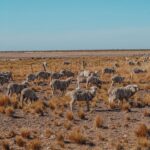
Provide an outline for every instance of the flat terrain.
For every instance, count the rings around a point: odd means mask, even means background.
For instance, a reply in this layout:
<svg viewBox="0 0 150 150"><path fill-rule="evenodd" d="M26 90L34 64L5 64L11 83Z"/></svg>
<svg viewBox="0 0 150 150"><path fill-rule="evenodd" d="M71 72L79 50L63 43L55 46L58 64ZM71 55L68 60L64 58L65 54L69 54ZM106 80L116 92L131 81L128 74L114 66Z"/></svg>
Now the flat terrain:
<svg viewBox="0 0 150 150"><path fill-rule="evenodd" d="M74 79L66 92L76 89L76 79L79 72L83 69L82 62L86 62L85 69L87 70L100 72L100 78L103 82L102 87L98 89L95 97L90 104L90 111L86 111L86 102L81 102L75 103L74 112L72 113L69 106L70 98L66 93L61 97L59 93L52 97L52 91L49 85L51 81L50 79L44 81L42 80L38 80L29 83L31 88L35 91L39 98L37 102L27 104L22 107L20 106L19 97L14 94L10 99L6 96L7 87L8 83L0 86L0 149L7 149L7 146L14 150L36 150L40 149L45 150L58 150L62 149L71 150L75 150L79 149L86 150L140 150L138 149L146 150L150 150L150 60L148 56L150 51L98 51L90 52L84 51L86 52L26 52L0 53L0 68L1 72L6 71L12 71L14 82L19 83L25 80L27 75L31 73L36 73L39 71L43 71L42 63L46 61L48 65L47 71L57 72L63 69L71 70L75 75ZM114 67L115 65L116 73L126 78L122 84L116 84L116 87L125 86L129 84L137 84L141 90L136 93L130 100L130 102L125 102L119 106L115 104L111 107L108 103L108 90L110 87L113 74L102 74L104 67ZM146 69L146 72L137 74L133 73L131 79L131 73L134 68ZM85 83L82 83L80 87L86 89ZM129 65L129 61L136 63L133 65ZM64 62L68 62L67 66Z"/></svg>
<svg viewBox="0 0 150 150"><path fill-rule="evenodd" d="M83 50L85 51L49 51L41 52L43 51L27 52L0 52L0 58L57 58L72 57L76 57L93 56L129 56L142 55L146 54L150 55L150 51L148 50L131 50L133 51L125 50L121 50L123 51L117 50L100 50L94 51L88 50L90 51Z"/></svg>

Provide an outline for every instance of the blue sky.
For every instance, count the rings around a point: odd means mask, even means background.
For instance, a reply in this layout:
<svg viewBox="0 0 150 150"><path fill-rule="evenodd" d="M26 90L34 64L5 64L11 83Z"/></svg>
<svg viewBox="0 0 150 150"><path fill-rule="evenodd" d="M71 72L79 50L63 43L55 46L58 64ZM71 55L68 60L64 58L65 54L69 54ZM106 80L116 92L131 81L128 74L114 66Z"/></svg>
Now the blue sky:
<svg viewBox="0 0 150 150"><path fill-rule="evenodd" d="M0 50L50 50L65 49L69 50L76 49L121 49L128 48L126 49L143 48L150 48L150 0L0 0Z"/></svg>

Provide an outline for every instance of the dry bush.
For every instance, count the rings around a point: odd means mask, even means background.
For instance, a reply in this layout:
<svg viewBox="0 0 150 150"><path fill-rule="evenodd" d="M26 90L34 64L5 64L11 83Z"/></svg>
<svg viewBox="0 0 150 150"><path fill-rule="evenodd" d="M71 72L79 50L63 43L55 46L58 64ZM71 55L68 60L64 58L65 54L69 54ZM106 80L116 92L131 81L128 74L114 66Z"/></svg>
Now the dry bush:
<svg viewBox="0 0 150 150"><path fill-rule="evenodd" d="M51 110L55 110L56 108L56 103L50 100L48 104Z"/></svg>
<svg viewBox="0 0 150 150"><path fill-rule="evenodd" d="M18 146L23 147L27 144L26 143L24 139L20 136L16 136L15 141Z"/></svg>
<svg viewBox="0 0 150 150"><path fill-rule="evenodd" d="M68 130L70 130L72 126L71 122L65 121L64 123L64 127Z"/></svg>
<svg viewBox="0 0 150 150"><path fill-rule="evenodd" d="M8 134L8 137L11 138L15 137L17 134L15 131L11 130Z"/></svg>
<svg viewBox="0 0 150 150"><path fill-rule="evenodd" d="M115 102L113 102L109 104L110 108L113 109L117 108L117 106Z"/></svg>
<svg viewBox="0 0 150 150"><path fill-rule="evenodd" d="M41 144L40 140L36 139L32 140L27 144L27 149L30 150L41 150L42 148L41 149Z"/></svg>
<svg viewBox="0 0 150 150"><path fill-rule="evenodd" d="M138 140L138 144L143 147L148 147L150 150L150 140L148 138L144 137L140 137Z"/></svg>
<svg viewBox="0 0 150 150"><path fill-rule="evenodd" d="M18 100L16 95L14 98L14 95L10 100L11 105L15 108L18 108L18 103L19 105Z"/></svg>
<svg viewBox="0 0 150 150"><path fill-rule="evenodd" d="M2 140L1 146L2 144L2 149L5 150L10 150L10 146L8 141L4 140L3 142Z"/></svg>
<svg viewBox="0 0 150 150"><path fill-rule="evenodd" d="M5 107L4 106L0 106L0 113L5 113Z"/></svg>
<svg viewBox="0 0 150 150"><path fill-rule="evenodd" d="M9 106L5 108L5 114L8 116L13 116L15 112L13 107L11 106Z"/></svg>
<svg viewBox="0 0 150 150"><path fill-rule="evenodd" d="M85 114L83 110L81 108L78 112L78 117L81 119L85 119Z"/></svg>
<svg viewBox="0 0 150 150"><path fill-rule="evenodd" d="M86 144L87 140L87 137L83 134L85 133L81 132L82 131L78 128L76 129L75 129L70 133L68 139L69 137L69 140L75 143L80 144Z"/></svg>
<svg viewBox="0 0 150 150"><path fill-rule="evenodd" d="M126 102L127 103L123 103L121 106L121 109L125 111L130 111L131 106L130 105L130 104Z"/></svg>
<svg viewBox="0 0 150 150"><path fill-rule="evenodd" d="M57 142L58 141L64 141L64 137L62 132L58 132L56 135Z"/></svg>
<svg viewBox="0 0 150 150"><path fill-rule="evenodd" d="M97 136L98 140L103 141L106 139L99 133Z"/></svg>
<svg viewBox="0 0 150 150"><path fill-rule="evenodd" d="M57 145L58 145L62 148L64 149L65 147L64 141L57 141Z"/></svg>
<svg viewBox="0 0 150 150"><path fill-rule="evenodd" d="M3 97L0 97L0 106L6 106L10 104L10 100L9 97L5 96L1 96Z"/></svg>
<svg viewBox="0 0 150 150"><path fill-rule="evenodd" d="M99 128L103 126L103 120L101 116L97 115L95 118L94 123L94 127Z"/></svg>
<svg viewBox="0 0 150 150"><path fill-rule="evenodd" d="M74 119L73 114L71 111L67 111L66 114L66 118L71 121L72 120Z"/></svg>
<svg viewBox="0 0 150 150"><path fill-rule="evenodd" d="M123 145L119 144L117 144L115 150L124 150L124 149Z"/></svg>
<svg viewBox="0 0 150 150"><path fill-rule="evenodd" d="M45 132L45 136L48 138L50 138L53 133L50 129L46 129Z"/></svg>
<svg viewBox="0 0 150 150"><path fill-rule="evenodd" d="M33 108L33 113L35 113L39 114L43 116L44 114L44 109L45 107L43 102L39 100L40 101L37 101L32 104L31 105L32 110Z"/></svg>
<svg viewBox="0 0 150 150"><path fill-rule="evenodd" d="M146 117L150 117L150 111L149 113L146 109L144 112L144 116Z"/></svg>
<svg viewBox="0 0 150 150"><path fill-rule="evenodd" d="M26 128L22 128L20 132L21 132L21 136L24 138L28 138L28 140L31 136L31 131L30 130Z"/></svg>
<svg viewBox="0 0 150 150"><path fill-rule="evenodd" d="M148 136L150 131L149 130L145 124L140 124L136 130L135 131L136 136L139 137L144 137Z"/></svg>

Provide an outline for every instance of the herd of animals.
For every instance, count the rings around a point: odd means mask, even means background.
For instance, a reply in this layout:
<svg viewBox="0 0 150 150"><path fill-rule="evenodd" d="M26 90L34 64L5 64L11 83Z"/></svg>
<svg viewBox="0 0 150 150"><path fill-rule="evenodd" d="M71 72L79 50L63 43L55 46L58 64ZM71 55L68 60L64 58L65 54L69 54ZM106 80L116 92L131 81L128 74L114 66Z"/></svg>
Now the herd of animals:
<svg viewBox="0 0 150 150"><path fill-rule="evenodd" d="M47 66L48 66L46 62L45 62L41 65L43 65L44 71L42 71L35 73L28 74L26 78L22 83L18 83L14 82L12 72L1 72L0 75L0 84L2 85L6 83L9 83L7 87L7 95L11 98L13 94L20 95L20 100L22 107L24 103L36 101L39 99L35 91L31 88L30 87L30 83L36 80L39 80L46 81L50 78L50 82L49 84L51 88L52 92L52 96L56 95L56 91L60 91L63 96L65 94L70 96L70 108L73 112L73 107L75 102L78 101L85 101L87 105L87 110L89 110L89 102L92 101L96 94L98 88L100 89L104 82L100 78L100 72L96 71L83 70L76 75L75 73L69 70L65 69L58 72L53 72L47 71ZM125 86L117 87L116 88L115 84L120 84L124 82L125 78L125 77L122 76L117 74L117 68L120 67L119 64L115 64L114 67L104 68L102 72L102 75L109 74L113 74L112 78L111 79L111 85L109 89L108 90L108 96L109 96L108 100L110 104L114 102L118 102L118 104L124 100L129 101L129 98L135 94L136 92L140 90L140 88L135 84L130 84ZM135 67L132 74L135 73L143 73L147 72L147 70L136 67ZM67 91L69 85L73 83L73 81L76 85L75 89L71 91ZM135 65L137 66L141 64L141 62L131 61L127 60L129 65ZM81 82L86 84L86 89L80 86ZM144 59L144 62L149 61L149 57Z"/></svg>

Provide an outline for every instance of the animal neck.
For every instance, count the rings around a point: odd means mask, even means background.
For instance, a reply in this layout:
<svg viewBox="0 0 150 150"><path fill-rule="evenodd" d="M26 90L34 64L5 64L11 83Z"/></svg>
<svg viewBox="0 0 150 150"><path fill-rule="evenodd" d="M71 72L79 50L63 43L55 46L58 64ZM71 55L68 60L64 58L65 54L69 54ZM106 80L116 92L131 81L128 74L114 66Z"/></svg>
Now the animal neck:
<svg viewBox="0 0 150 150"><path fill-rule="evenodd" d="M96 89L91 89L90 92L94 97L96 94Z"/></svg>
<svg viewBox="0 0 150 150"><path fill-rule="evenodd" d="M43 66L45 73L46 71L46 67L44 63Z"/></svg>
<svg viewBox="0 0 150 150"><path fill-rule="evenodd" d="M80 89L80 83L81 82L77 81L77 88L75 89Z"/></svg>
<svg viewBox="0 0 150 150"><path fill-rule="evenodd" d="M33 74L33 67L31 63L31 71Z"/></svg>

